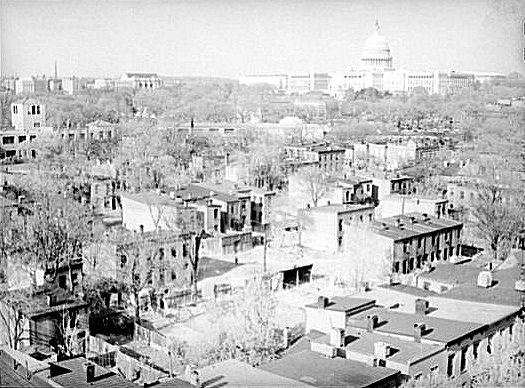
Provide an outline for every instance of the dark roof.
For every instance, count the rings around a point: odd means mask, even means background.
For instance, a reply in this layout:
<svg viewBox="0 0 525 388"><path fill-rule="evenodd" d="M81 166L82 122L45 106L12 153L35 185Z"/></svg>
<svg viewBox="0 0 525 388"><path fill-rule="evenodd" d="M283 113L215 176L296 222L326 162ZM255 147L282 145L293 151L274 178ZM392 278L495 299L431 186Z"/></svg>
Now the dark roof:
<svg viewBox="0 0 525 388"><path fill-rule="evenodd" d="M333 359L327 358L318 353L308 350L288 355L282 358L261 366L260 369L318 387L368 387L385 385L395 379L399 378L400 372L387 368L372 367L367 364L338 357Z"/></svg>
<svg viewBox="0 0 525 388"><path fill-rule="evenodd" d="M325 309L327 310L343 312L348 312L368 307L373 307L375 304L375 300L371 299L360 298L348 297L343 297L333 296L329 301L328 305ZM305 307L318 308L318 303L310 304Z"/></svg>
<svg viewBox="0 0 525 388"><path fill-rule="evenodd" d="M483 324L468 322L462 322L448 319L438 318L429 315L404 313L391 310L387 308L376 307L354 315L347 322L347 326L363 329L367 329L367 316L377 315L379 319L378 325L374 330L380 333L395 334L412 337L414 334L414 324L424 323L426 328L426 333L422 336L425 339L448 344L452 343L459 339L472 334L484 328Z"/></svg>
<svg viewBox="0 0 525 388"><path fill-rule="evenodd" d="M438 231L462 226L463 224L455 220L444 218L438 218L428 215L425 216L421 213L410 213L403 215L399 215L380 219L375 221L370 224L375 233L379 234L397 241L424 235ZM397 220L401 221L398 227L397 225Z"/></svg>
<svg viewBox="0 0 525 388"><path fill-rule="evenodd" d="M77 388L86 387L105 387L103 388L114 387L116 388L121 387L138 388L135 384L112 372L89 361L85 358L81 357L77 357L71 359L54 363L50 363L52 372L54 369L63 372L49 379L65 387L73 387ZM84 369L84 364L89 362L91 364L95 365L95 382L86 383L86 372Z"/></svg>

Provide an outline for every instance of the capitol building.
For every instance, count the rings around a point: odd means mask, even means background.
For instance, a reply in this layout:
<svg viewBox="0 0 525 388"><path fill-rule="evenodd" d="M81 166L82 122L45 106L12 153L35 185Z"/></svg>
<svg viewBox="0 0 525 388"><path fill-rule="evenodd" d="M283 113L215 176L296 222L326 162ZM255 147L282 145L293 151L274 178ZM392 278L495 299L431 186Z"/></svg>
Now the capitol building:
<svg viewBox="0 0 525 388"><path fill-rule="evenodd" d="M382 34L378 20L376 20L373 32L366 41L363 47L358 68L332 73L317 73L311 72L287 74L255 75L246 75L239 78L241 84L251 85L265 83L273 86L277 89L292 94L302 94L314 91L328 93L337 98L343 98L347 90L351 88L356 91L371 87L381 91L387 91L394 94L410 93L417 88L423 88L430 94L452 94L461 89L469 87L476 81L482 82L487 80L505 78L504 74L448 71L414 71L395 69L393 58L387 38Z"/></svg>

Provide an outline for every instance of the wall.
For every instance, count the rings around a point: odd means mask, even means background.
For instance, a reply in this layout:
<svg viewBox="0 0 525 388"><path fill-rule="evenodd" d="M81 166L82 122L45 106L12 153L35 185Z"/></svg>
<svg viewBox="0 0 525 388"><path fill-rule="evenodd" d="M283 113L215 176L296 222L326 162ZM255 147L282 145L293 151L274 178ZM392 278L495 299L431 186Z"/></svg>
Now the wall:
<svg viewBox="0 0 525 388"><path fill-rule="evenodd" d="M305 324L305 332L307 333L312 330L316 330L320 331L324 333L329 333L332 328L340 328L344 329L346 326L346 316L345 312L322 309L315 307L305 307L305 313L306 317Z"/></svg>

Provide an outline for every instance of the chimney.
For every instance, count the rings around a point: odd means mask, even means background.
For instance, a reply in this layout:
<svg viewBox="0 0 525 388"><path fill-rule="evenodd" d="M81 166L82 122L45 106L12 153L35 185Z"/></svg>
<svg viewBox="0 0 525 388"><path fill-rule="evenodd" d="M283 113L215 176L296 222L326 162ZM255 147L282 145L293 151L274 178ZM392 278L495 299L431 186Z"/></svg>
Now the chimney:
<svg viewBox="0 0 525 388"><path fill-rule="evenodd" d="M336 347L344 347L345 330L340 328L332 328L330 331L330 345Z"/></svg>
<svg viewBox="0 0 525 388"><path fill-rule="evenodd" d="M421 341L421 339L425 332L426 328L424 323L415 323L414 326L414 341L420 343Z"/></svg>
<svg viewBox="0 0 525 388"><path fill-rule="evenodd" d="M175 191L170 191L169 195L170 199L175 200Z"/></svg>
<svg viewBox="0 0 525 388"><path fill-rule="evenodd" d="M162 191L158 188L156 189L155 190L156 195L160 196L161 192Z"/></svg>
<svg viewBox="0 0 525 388"><path fill-rule="evenodd" d="M400 226L401 228L401 219L399 218L397 218L395 224L395 226L399 228Z"/></svg>
<svg viewBox="0 0 525 388"><path fill-rule="evenodd" d="M318 303L317 301L318 308L323 309L327 307L329 303L329 298L323 296L319 296L318 299Z"/></svg>
<svg viewBox="0 0 525 388"><path fill-rule="evenodd" d="M416 220L416 217L412 216L411 215L410 220L411 224L415 224Z"/></svg>
<svg viewBox="0 0 525 388"><path fill-rule="evenodd" d="M331 204L330 200L328 200L327 203L328 206L332 205Z"/></svg>
<svg viewBox="0 0 525 388"><path fill-rule="evenodd" d="M368 315L367 318L367 331L369 332L373 332L373 331L377 326L379 321L379 317L376 315Z"/></svg>
<svg viewBox="0 0 525 388"><path fill-rule="evenodd" d="M91 363L83 363L86 374L86 381L87 383L91 383L94 382L95 378L95 365Z"/></svg>
<svg viewBox="0 0 525 388"><path fill-rule="evenodd" d="M428 215L427 213L422 213L422 215L425 221L428 221L429 220Z"/></svg>
<svg viewBox="0 0 525 388"><path fill-rule="evenodd" d="M382 226L382 230L387 230L388 229L388 225L386 223L382 223L381 226Z"/></svg>
<svg viewBox="0 0 525 388"><path fill-rule="evenodd" d="M425 299L419 298L418 297L415 301L415 313L417 314L426 315L428 311L429 307L429 301Z"/></svg>
<svg viewBox="0 0 525 388"><path fill-rule="evenodd" d="M386 359L390 354L390 348L387 343L381 342L374 342L374 357L382 360L386 360Z"/></svg>

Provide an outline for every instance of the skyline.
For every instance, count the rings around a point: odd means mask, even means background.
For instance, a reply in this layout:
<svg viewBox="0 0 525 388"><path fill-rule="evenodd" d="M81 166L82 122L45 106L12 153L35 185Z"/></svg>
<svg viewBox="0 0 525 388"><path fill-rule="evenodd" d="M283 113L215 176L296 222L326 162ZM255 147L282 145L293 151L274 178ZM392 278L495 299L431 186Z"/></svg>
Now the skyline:
<svg viewBox="0 0 525 388"><path fill-rule="evenodd" d="M374 21L378 17L382 33L388 40L394 61L394 68L418 71L429 70L483 71L508 73L512 71L524 72L521 15L525 15L525 3L489 0L441 1L420 0L378 1L343 1L331 0L323 2L305 0L277 1L177 1L155 0L147 3L131 0L110 1L98 0L89 2L77 0L64 1L4 0L0 4L0 23L2 58L2 74L25 76L40 74L53 75L54 61L58 60L59 76L117 76L124 72L153 72L163 75L236 77L241 74L291 73L305 71L328 72L343 70L359 66L362 46L374 30Z"/></svg>

